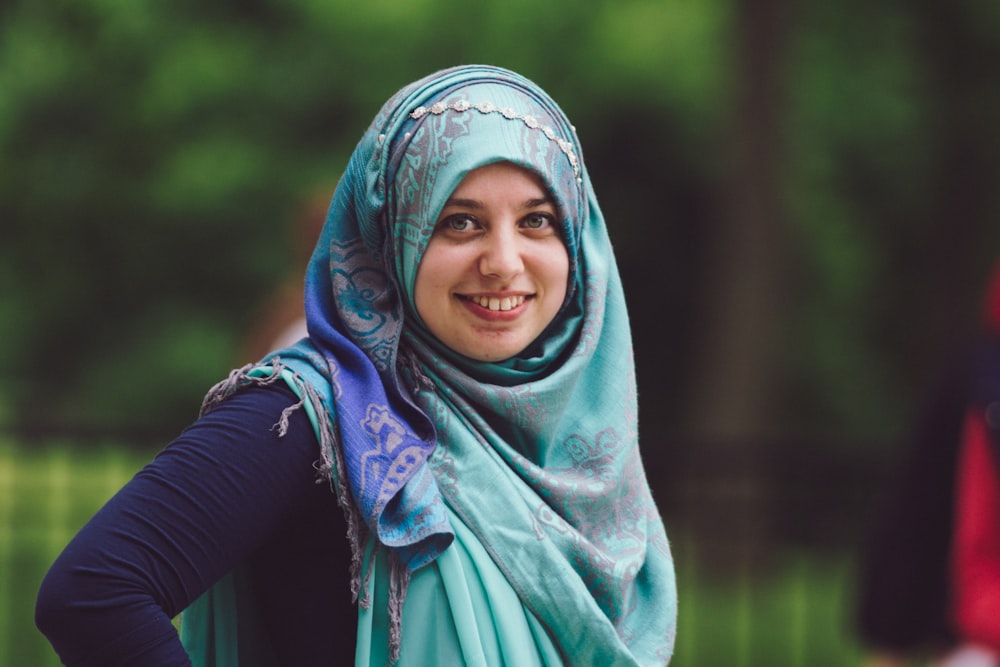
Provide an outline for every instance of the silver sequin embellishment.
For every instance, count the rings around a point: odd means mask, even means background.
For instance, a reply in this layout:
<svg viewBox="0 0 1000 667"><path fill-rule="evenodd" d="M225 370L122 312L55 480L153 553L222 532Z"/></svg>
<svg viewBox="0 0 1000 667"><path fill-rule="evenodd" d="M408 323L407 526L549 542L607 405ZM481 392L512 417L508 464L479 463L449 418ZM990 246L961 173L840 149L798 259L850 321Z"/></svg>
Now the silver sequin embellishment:
<svg viewBox="0 0 1000 667"><path fill-rule="evenodd" d="M411 119L418 120L428 114L440 115L449 110L463 112L474 109L483 114L498 113L508 120L520 120L528 128L534 130L540 130L550 141L554 141L566 156L572 167L578 182L582 181L579 174L579 163L572 143L559 137L553 129L547 125L543 126L538 119L533 116L520 113L509 107L498 108L488 100L474 104L461 99L448 103L440 101L436 102L429 107L419 106L410 113Z"/></svg>

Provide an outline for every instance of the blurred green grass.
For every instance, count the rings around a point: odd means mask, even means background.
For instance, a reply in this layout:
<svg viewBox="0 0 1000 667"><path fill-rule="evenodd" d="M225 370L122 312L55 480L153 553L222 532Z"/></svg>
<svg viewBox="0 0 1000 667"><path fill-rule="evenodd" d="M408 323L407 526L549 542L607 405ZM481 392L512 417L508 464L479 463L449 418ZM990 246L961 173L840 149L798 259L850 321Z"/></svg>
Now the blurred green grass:
<svg viewBox="0 0 1000 667"><path fill-rule="evenodd" d="M60 665L59 661L45 639L34 626L33 615L35 597L42 578L51 564L72 537L105 501L132 476L152 454L109 445L85 448L75 447L71 442L53 442L40 446L20 445L8 440L0 440L0 665L14 667Z"/></svg>
<svg viewBox="0 0 1000 667"><path fill-rule="evenodd" d="M853 578L851 557L796 550L772 555L765 570L734 566L731 571L709 573L699 564L698 546L680 534L673 539L679 581L680 615L677 651L672 667L715 667L855 665L860 663L859 647L845 628ZM55 666L61 663L32 622L35 595L45 572L74 534L154 453L114 445L79 447L68 441L31 446L0 439L0 666Z"/></svg>
<svg viewBox="0 0 1000 667"><path fill-rule="evenodd" d="M672 667L838 667L862 664L861 649L850 628L850 614L853 597L854 565L850 557L795 550L773 555L766 570L735 566L731 572L710 574L700 572L693 550L676 550L680 604L677 645Z"/></svg>

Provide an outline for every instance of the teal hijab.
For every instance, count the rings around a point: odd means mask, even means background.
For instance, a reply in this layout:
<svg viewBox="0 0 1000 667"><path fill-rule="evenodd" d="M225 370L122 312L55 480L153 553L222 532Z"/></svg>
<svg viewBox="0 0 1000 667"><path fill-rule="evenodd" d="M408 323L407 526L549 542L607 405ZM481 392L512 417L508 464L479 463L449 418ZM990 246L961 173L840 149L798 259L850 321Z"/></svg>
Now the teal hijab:
<svg viewBox="0 0 1000 667"><path fill-rule="evenodd" d="M629 324L615 258L574 129L554 100L532 82L511 71L489 66L462 66L438 72L405 87L385 103L362 138L337 189L306 277L307 340L274 354L252 372L236 374L209 394L206 407L253 378L285 376L312 412L323 454L323 474L330 477L347 514L356 555L367 539L388 552L394 564L393 606L403 603L409 573L436 559L454 539L445 505L474 533L530 611L542 622L568 663L665 665L674 649L677 590L667 537L648 485L638 447L636 387ZM469 171L500 161L515 163L539 175L559 207L562 237L570 258L569 288L561 311L539 338L519 355L498 363L477 362L448 349L429 333L412 303L417 269L443 204ZM355 592L365 573L354 570Z"/></svg>

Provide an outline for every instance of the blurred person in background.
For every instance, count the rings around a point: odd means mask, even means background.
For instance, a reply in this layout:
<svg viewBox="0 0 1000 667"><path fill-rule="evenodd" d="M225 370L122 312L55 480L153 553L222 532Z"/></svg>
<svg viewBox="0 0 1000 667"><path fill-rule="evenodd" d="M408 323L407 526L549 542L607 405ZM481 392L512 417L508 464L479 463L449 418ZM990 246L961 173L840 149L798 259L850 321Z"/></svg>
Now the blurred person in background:
<svg viewBox="0 0 1000 667"><path fill-rule="evenodd" d="M985 316L985 337L977 352L972 398L965 416L957 467L951 570L953 593L950 609L960 650L943 663L946 667L963 667L967 665L1000 666L1000 266L987 293Z"/></svg>
<svg viewBox="0 0 1000 667"><path fill-rule="evenodd" d="M1000 484L1000 292L1000 267L998 263L986 288L983 334L955 354L932 388L932 393L920 411L901 466L897 485L864 559L860 584L858 627L861 640L869 650L868 667L901 667L913 664L931 664L940 667L1000 667Z"/></svg>
<svg viewBox="0 0 1000 667"><path fill-rule="evenodd" d="M443 70L403 88L387 102L363 136L337 188L305 279L307 339L234 372L206 395L202 415L98 512L55 561L39 592L35 620L68 665L387 665L664 665L673 653L677 604L673 564L663 524L651 495L638 449L636 392L630 332L617 266L574 129L556 104L535 84L512 72L486 65ZM182 611L180 637L170 621Z"/></svg>

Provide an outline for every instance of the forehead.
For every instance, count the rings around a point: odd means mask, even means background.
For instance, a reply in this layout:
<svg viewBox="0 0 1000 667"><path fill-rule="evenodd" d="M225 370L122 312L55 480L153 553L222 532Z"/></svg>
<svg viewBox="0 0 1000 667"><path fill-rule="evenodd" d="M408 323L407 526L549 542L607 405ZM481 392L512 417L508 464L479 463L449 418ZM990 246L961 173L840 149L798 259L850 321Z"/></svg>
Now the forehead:
<svg viewBox="0 0 1000 667"><path fill-rule="evenodd" d="M515 199L520 203L538 204L547 202L556 205L554 200L541 176L531 170L509 162L498 162L477 168L467 173L445 203L445 207L452 204L458 199L469 197L479 197Z"/></svg>

